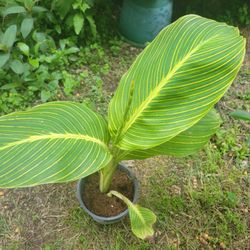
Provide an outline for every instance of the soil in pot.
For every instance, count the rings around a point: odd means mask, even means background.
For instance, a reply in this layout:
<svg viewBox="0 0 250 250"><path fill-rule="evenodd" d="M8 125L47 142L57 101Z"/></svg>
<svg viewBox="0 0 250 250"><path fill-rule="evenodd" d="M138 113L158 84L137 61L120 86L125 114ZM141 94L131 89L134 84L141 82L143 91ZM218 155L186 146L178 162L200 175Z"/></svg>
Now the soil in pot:
<svg viewBox="0 0 250 250"><path fill-rule="evenodd" d="M127 209L127 207L124 202L119 199L115 196L109 197L105 194L101 193L99 189L99 176L97 173L88 177L83 191L84 201L85 206L92 212L97 215L106 217L115 216ZM129 178L125 172L119 170L114 174L111 185L110 190L115 190L119 192L131 200L133 200L134 190L133 182Z"/></svg>

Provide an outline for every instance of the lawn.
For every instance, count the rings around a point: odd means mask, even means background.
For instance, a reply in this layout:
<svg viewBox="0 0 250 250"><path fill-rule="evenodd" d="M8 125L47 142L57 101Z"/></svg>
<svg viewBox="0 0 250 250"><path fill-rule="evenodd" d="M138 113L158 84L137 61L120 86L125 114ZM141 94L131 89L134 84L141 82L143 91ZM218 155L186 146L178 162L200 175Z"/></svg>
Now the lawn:
<svg viewBox="0 0 250 250"><path fill-rule="evenodd" d="M250 45L248 39L248 49L244 63L237 78L225 96L220 102L218 108L224 123L220 129L205 148L196 155L183 158L163 157L157 157L141 161L127 161L126 164L131 167L138 177L141 185L140 205L153 209L158 218L155 228L155 237L147 241L139 240L131 234L128 217L118 224L104 226L99 225L90 219L79 207L75 193L76 183L47 185L30 188L10 190L0 190L0 249L6 250L23 249L42 249L47 250L68 249L114 249L118 250L129 249L228 249L249 249L250 241L250 216L249 212L250 198L249 165L249 149L246 143L247 135L250 131L250 124L232 119L228 114L235 109L244 109L250 111L249 101L250 97L249 87L250 79ZM98 44L90 46L88 54L82 54L85 62L80 66L75 65L69 69L72 74L81 75L80 84L76 88L73 95L69 96L59 92L56 99L82 101L101 113L106 115L107 105L122 75L131 64L140 50L133 47L117 39L105 47ZM250 29L242 31L249 39ZM29 105L40 103L37 101Z"/></svg>

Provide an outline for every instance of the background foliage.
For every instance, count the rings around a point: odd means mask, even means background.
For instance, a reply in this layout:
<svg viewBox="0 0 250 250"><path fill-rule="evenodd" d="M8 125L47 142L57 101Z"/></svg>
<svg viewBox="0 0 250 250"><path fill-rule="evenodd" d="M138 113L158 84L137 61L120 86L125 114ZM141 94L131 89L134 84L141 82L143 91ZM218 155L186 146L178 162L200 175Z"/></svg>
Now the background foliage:
<svg viewBox="0 0 250 250"><path fill-rule="evenodd" d="M112 46L115 53L120 53L117 48L118 34L116 28L116 22L122 2L117 0L97 1L89 0L47 0L43 1L35 0L0 0L0 16L1 20L0 33L0 114L7 113L17 109L22 109L31 103L55 100L59 96L71 96L84 77L74 73L74 69L84 64L90 66L97 78L97 86L102 86L98 75L109 72L109 62L105 63L104 68L98 64L98 58L104 58L103 47ZM174 2L174 19L187 13L195 13L222 21L243 26L250 25L250 12L249 3L243 0L231 1L208 1L188 0L184 2L178 0ZM91 54L94 49L95 55Z"/></svg>
<svg viewBox="0 0 250 250"><path fill-rule="evenodd" d="M15 109L23 108L36 100L43 102L50 100L54 100L58 95L62 94L66 96L70 96L75 88L79 86L80 76L74 74L68 69L70 65L77 67L79 53L84 55L85 51L84 46L93 43L98 40L100 44L101 38L97 32L94 16L98 9L91 0L73 0L65 1L59 0L47 1L25 0L9 0L7 1L0 1L0 14L1 18L0 41L0 113L7 113ZM103 7L99 3L98 8Z"/></svg>
<svg viewBox="0 0 250 250"><path fill-rule="evenodd" d="M203 0L188 0L184 1L178 0L174 0L174 19L177 19L178 17L188 13L198 14L206 17L215 19L219 21L223 21L238 26L250 26L250 2L247 0L219 0L221 1L213 0L209 1Z"/></svg>

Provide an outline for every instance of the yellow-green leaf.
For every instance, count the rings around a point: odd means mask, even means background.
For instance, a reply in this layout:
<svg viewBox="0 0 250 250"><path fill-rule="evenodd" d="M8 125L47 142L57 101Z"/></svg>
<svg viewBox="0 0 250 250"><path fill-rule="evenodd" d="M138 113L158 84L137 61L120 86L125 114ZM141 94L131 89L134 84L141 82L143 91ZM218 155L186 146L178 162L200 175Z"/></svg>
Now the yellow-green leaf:
<svg viewBox="0 0 250 250"><path fill-rule="evenodd" d="M154 225L157 219L156 215L149 209L141 206L137 204L133 204L129 199L122 195L122 194L112 190L108 193L108 197L114 195L123 201L128 207L131 226L132 231L138 238L142 239L146 239L152 237L153 237L154 233L153 225Z"/></svg>
<svg viewBox="0 0 250 250"><path fill-rule="evenodd" d="M190 128L206 115L213 106L224 94L238 73L245 54L245 39L241 36L237 28L195 15L188 15L181 18L161 31L157 37L144 50L137 58L129 70L122 78L109 107L109 129L112 137L119 148L126 150L149 149L170 140L182 132Z"/></svg>
<svg viewBox="0 0 250 250"><path fill-rule="evenodd" d="M107 145L109 141L109 135L106 122L102 117L96 114L84 105L71 102L53 102L37 106L27 111L14 113L4 116L0 118L0 188L7 188L32 186L40 184L72 181L89 175L105 167L112 158Z"/></svg>
<svg viewBox="0 0 250 250"><path fill-rule="evenodd" d="M181 157L193 154L200 150L209 140L216 132L221 124L221 120L219 116L215 110L211 110L207 115L200 120L200 121L190 128L186 130L170 140L164 143L150 149L145 150L125 151L121 152L120 156L119 156L121 160L128 159L143 159L158 155L168 155L177 157Z"/></svg>

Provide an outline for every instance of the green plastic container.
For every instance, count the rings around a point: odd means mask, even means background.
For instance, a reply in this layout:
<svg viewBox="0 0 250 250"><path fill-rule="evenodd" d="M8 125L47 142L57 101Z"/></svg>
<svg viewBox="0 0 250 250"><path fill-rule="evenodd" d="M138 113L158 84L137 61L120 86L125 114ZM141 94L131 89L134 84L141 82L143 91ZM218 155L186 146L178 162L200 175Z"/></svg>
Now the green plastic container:
<svg viewBox="0 0 250 250"><path fill-rule="evenodd" d="M119 29L122 36L131 43L135 45L141 47L145 47L146 43L152 41L162 28L170 24L172 15L173 4L173 0L124 0L120 16L119 25Z"/></svg>

